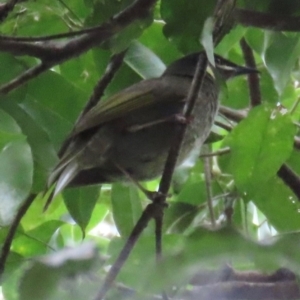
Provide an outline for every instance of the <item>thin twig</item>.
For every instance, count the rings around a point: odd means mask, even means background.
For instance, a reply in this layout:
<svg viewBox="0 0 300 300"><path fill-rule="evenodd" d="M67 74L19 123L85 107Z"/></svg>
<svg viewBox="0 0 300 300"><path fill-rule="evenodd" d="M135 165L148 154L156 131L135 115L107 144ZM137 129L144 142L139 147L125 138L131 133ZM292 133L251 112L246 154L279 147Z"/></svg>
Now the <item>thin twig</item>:
<svg viewBox="0 0 300 300"><path fill-rule="evenodd" d="M163 196L158 200L161 202L165 202L167 193L168 193L171 183L172 176L175 168L177 159L180 149L185 132L187 125L182 123L180 124L176 124L176 138L170 150L164 169L161 181L159 187L159 193ZM205 74L207 65L207 57L203 54L199 56L199 60L197 64L196 70L187 99L186 105L184 109L184 117L188 120L190 117L199 92L200 91Z"/></svg>
<svg viewBox="0 0 300 300"><path fill-rule="evenodd" d="M220 156L226 154L230 152L230 147L226 147L221 149L220 149L214 152L204 153L199 156L202 158L209 157Z"/></svg>
<svg viewBox="0 0 300 300"><path fill-rule="evenodd" d="M156 234L158 234L156 240L156 250L157 248L156 256L159 261L162 255L161 248L162 225L163 223L163 210L166 206L166 199L168 191L169 191L173 174L181 147L181 146L187 126L187 122L182 124L176 124L175 131L175 138L173 143L171 146L165 165L162 177L160 182L159 189L157 196L154 201L161 209L161 213L156 215ZM191 115L203 82L205 76L207 64L207 58L205 54L201 53L198 60L195 72L187 98L186 104L183 110L184 117L188 120ZM164 291L162 295L164 300L169 299Z"/></svg>
<svg viewBox="0 0 300 300"><path fill-rule="evenodd" d="M242 9L235 9L235 18L238 23L248 27L256 27L270 30L275 31L291 31L300 32L300 17L291 15L279 14L275 14L260 12L252 10Z"/></svg>
<svg viewBox="0 0 300 300"><path fill-rule="evenodd" d="M1 250L0 261L0 276L1 278L5 269L6 262L10 251L11 246L14 236L22 218L25 214L29 208L36 196L36 194L30 194L21 206L18 211L16 216L13 221L9 229L9 231L6 237Z"/></svg>
<svg viewBox="0 0 300 300"><path fill-rule="evenodd" d="M110 269L101 288L96 296L93 300L102 300L105 295L112 285L115 279L119 273L123 265L127 259L130 253L144 229L146 228L149 222L157 213L161 206L154 203L150 203L146 208L134 228L121 251L117 259Z"/></svg>
<svg viewBox="0 0 300 300"><path fill-rule="evenodd" d="M205 157L203 157L204 167L205 183L206 187L206 191L207 201L209 212L211 223L213 229L216 228L216 223L213 206L213 202L212 198L213 198L212 188L211 183L212 185L211 170L211 158L207 156ZM210 149L211 148L206 145L205 147L207 154Z"/></svg>
<svg viewBox="0 0 300 300"><path fill-rule="evenodd" d="M300 176L295 173L292 169L285 164L283 164L280 168L277 174L284 182L284 183L290 187L290 188L295 194L298 198L299 201L300 199Z"/></svg>
<svg viewBox="0 0 300 300"><path fill-rule="evenodd" d="M48 64L41 63L29 69L20 75L9 82L1 86L0 87L0 93L6 94L15 89L19 87L31 79L35 78L36 77L42 73L50 69L52 66Z"/></svg>
<svg viewBox="0 0 300 300"><path fill-rule="evenodd" d="M224 129L229 132L233 129L233 126L226 124L217 120L215 120L214 124L219 127Z"/></svg>

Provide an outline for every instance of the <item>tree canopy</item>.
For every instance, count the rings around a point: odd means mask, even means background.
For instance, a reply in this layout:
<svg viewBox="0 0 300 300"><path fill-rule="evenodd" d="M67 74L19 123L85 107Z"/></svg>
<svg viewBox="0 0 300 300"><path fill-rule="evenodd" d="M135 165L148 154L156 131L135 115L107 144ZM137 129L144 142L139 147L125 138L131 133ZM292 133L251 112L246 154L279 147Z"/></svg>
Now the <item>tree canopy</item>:
<svg viewBox="0 0 300 300"><path fill-rule="evenodd" d="M80 115L101 98L106 98L138 81L159 76L172 61L187 54L204 50L211 64L214 52L238 64L256 68L260 73L234 79L225 84L221 82L220 109L210 135L197 159L178 168L174 173L163 224L163 257L159 265L155 264L154 223L147 226L122 269L106 299L160 299L162 289L173 299L206 299L207 294L214 300L220 292L226 299L237 299L230 293L240 287L243 295L249 292L248 299L288 299L300 299L300 292L294 276L300 276L299 238L300 220L300 154L299 120L300 42L300 5L298 0L158 0L52 0L26 1L9 0L0 2L0 197L0 225L2 292L6 300L49 299L95 299L107 272L108 266L112 265L149 201L135 185L128 183L118 183L67 189L57 196L46 212L42 212L47 196L44 192L49 174L58 160L58 153ZM240 278L240 270L244 271L243 287L236 286L236 282L223 280L226 276ZM150 191L158 190L159 178L142 184ZM256 271L254 288L247 285L252 277L250 270ZM261 298L250 293L256 287ZM262 283L266 282L274 284L267 288ZM210 288L203 283L203 279L211 284Z"/></svg>

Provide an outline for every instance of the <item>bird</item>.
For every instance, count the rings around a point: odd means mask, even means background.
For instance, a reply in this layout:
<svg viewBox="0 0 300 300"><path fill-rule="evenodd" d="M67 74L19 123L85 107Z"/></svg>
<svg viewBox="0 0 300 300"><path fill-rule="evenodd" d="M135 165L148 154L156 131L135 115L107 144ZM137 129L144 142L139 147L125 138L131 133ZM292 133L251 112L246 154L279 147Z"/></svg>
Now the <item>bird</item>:
<svg viewBox="0 0 300 300"><path fill-rule="evenodd" d="M183 110L200 55L205 55L203 51L184 56L169 65L160 77L143 80L99 102L84 115L75 125L70 136L68 145L61 155L60 160L51 173L48 180L48 188L54 187L45 207L49 205L53 198L67 187L75 187L105 183L133 180L137 182L149 180L158 177L162 174L165 162L171 145L175 135L175 122L178 122L178 117ZM214 73L206 71L200 92L197 97L191 120L189 120L177 162L177 166L181 165L189 156L192 151L199 150L209 134L218 110L220 89ZM216 73L226 80L239 75L257 72L256 69L240 66L216 54L214 56Z"/></svg>

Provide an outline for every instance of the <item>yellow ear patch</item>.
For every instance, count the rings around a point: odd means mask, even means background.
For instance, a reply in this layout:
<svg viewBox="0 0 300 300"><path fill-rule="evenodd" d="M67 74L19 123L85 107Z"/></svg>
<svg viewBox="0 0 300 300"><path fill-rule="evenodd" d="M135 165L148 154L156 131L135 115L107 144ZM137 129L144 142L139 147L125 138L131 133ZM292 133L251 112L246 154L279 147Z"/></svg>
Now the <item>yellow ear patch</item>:
<svg viewBox="0 0 300 300"><path fill-rule="evenodd" d="M208 64L206 71L209 75L211 75L214 80L215 78L215 74L212 67L209 65Z"/></svg>

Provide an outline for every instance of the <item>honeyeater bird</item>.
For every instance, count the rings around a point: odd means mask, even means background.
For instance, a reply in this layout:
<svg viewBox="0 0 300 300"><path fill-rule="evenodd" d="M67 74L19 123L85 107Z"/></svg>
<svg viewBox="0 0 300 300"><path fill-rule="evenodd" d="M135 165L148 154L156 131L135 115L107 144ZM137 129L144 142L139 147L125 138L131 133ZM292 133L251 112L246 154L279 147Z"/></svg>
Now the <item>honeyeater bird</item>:
<svg viewBox="0 0 300 300"><path fill-rule="evenodd" d="M75 126L70 137L68 146L61 155L60 160L50 175L48 182L48 188L55 184L51 198L48 202L66 187L90 185L102 183L128 180L128 176L137 182L152 179L162 174L167 155L174 137L176 117L181 113L186 101L199 57L205 53L201 52L188 55L173 62L160 77L141 81L100 102L83 116ZM188 157L192 150L199 149L209 134L217 113L219 88L217 82L212 73L206 72L201 90L198 95L193 112L193 117L189 120L177 163L177 167ZM215 54L215 70L226 80L238 75L258 72L251 68L239 66Z"/></svg>

